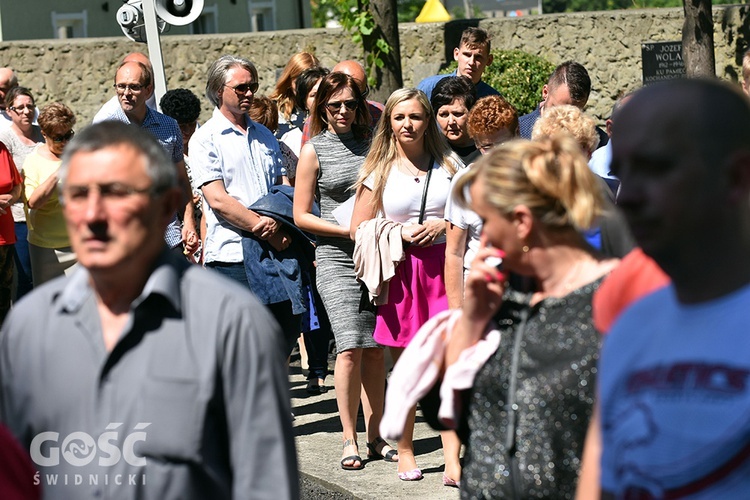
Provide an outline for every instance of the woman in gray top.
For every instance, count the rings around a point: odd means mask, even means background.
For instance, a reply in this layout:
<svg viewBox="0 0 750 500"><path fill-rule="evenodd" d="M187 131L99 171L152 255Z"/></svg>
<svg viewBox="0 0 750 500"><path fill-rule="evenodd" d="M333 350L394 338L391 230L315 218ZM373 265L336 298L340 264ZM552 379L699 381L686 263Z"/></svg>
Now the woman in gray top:
<svg viewBox="0 0 750 500"><path fill-rule="evenodd" d="M385 368L383 350L372 338L376 318L371 311L359 311L360 289L355 277L352 257L354 245L349 236L349 227L337 224L332 212L355 193L352 189L369 146L369 112L356 82L349 76L342 73L331 73L321 81L311 114L310 130L313 139L301 149L295 186L294 219L298 227L318 236L317 258L317 287L329 316L337 347L337 356L334 381L340 418L342 423L344 446L341 468L348 470L362 469L364 464L357 447L356 424L357 412L361 398L365 415L369 457L396 461L396 452L377 435L384 405ZM320 218L312 214L312 204L317 195L321 209Z"/></svg>

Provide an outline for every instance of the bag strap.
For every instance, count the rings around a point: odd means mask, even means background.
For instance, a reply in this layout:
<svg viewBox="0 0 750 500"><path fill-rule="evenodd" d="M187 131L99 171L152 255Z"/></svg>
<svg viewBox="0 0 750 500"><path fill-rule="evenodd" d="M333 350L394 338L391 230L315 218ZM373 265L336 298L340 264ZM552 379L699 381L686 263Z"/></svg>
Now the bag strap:
<svg viewBox="0 0 750 500"><path fill-rule="evenodd" d="M428 188L430 181L433 169L433 165L434 161L431 154L430 159L428 166L428 169L422 195L421 204L418 222L420 224L422 224L424 220Z"/></svg>

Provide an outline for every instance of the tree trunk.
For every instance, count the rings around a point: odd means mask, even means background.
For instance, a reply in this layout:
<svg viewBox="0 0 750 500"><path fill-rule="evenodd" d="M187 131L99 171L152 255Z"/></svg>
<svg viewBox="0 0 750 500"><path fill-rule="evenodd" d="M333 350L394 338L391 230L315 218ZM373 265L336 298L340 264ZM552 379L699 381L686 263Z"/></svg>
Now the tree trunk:
<svg viewBox="0 0 750 500"><path fill-rule="evenodd" d="M403 83L401 64L397 11L397 0L370 0L370 9L377 27L370 36L363 37L365 52L368 57L370 75L375 75L376 81L373 90L373 99L384 103L393 91L402 87ZM380 57L385 64L380 68L373 62L369 61L370 55L377 52L375 42L381 37L390 45L390 52L386 54L381 53Z"/></svg>
<svg viewBox="0 0 750 500"><path fill-rule="evenodd" d="M683 0L685 18L682 33L682 52L687 78L702 77L715 77L715 66L712 9L712 0Z"/></svg>

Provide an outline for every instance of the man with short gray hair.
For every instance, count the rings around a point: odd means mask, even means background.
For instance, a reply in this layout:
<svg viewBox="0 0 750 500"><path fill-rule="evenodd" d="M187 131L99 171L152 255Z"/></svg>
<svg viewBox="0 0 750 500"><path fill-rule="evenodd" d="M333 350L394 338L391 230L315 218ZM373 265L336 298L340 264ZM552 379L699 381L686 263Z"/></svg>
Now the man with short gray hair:
<svg viewBox="0 0 750 500"><path fill-rule="evenodd" d="M0 419L29 452L39 471L45 499L89 498L162 499L298 498L298 476L285 366L276 322L247 290L222 277L186 262L168 250L161 235L181 200L175 168L153 136L135 126L109 121L86 128L66 147L60 172L61 198L68 231L81 268L77 272L37 288L14 308L0 333Z"/></svg>

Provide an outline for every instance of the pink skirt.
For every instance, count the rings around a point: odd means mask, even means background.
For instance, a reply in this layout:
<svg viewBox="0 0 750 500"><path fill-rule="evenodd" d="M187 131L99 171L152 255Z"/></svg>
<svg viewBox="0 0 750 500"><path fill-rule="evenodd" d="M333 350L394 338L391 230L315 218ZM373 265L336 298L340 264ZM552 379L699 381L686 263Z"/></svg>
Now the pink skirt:
<svg viewBox="0 0 750 500"><path fill-rule="evenodd" d="M448 309L448 305L444 277L445 251L445 243L427 247L411 246L406 251L406 259L396 267L396 273L389 283L389 303L378 307L374 335L374 340L382 345L396 347L406 347L421 326L429 319L437 313Z"/></svg>

